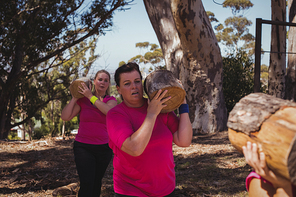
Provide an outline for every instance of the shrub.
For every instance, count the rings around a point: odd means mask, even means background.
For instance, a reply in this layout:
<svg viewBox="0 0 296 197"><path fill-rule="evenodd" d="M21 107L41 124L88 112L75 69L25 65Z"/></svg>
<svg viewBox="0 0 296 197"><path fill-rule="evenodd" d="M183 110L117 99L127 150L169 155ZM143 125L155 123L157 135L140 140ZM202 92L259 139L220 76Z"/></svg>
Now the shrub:
<svg viewBox="0 0 296 197"><path fill-rule="evenodd" d="M226 106L228 113L232 110L235 104L243 97L253 92L254 80L254 73L253 60L248 56L246 52L241 50L236 54L231 54L227 57L223 57L223 90L225 101Z"/></svg>

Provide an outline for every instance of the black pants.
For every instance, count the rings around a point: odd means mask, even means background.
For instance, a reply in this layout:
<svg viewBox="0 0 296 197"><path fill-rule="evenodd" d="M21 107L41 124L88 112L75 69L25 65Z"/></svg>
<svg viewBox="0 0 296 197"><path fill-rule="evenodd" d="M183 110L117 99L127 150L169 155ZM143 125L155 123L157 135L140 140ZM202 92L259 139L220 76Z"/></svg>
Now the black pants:
<svg viewBox="0 0 296 197"><path fill-rule="evenodd" d="M108 145L109 144L97 145L86 144L75 141L73 147L76 166L80 181L80 189L78 195L80 197L99 197L101 192L102 179L108 166L112 158L112 151Z"/></svg>
<svg viewBox="0 0 296 197"><path fill-rule="evenodd" d="M114 197L134 197L136 196L131 196L119 194L115 193ZM175 197L175 192L174 190L171 194L164 196L167 197Z"/></svg>

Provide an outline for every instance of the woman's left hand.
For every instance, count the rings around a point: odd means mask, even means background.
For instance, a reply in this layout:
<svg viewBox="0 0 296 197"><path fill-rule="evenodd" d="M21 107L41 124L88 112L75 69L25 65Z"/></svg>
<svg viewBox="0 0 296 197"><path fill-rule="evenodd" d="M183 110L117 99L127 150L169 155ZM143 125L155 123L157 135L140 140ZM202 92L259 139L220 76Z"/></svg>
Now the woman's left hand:
<svg viewBox="0 0 296 197"><path fill-rule="evenodd" d="M170 99L172 98L170 96L165 98L165 94L169 91L167 90L165 90L162 92L161 88L156 94L152 100L150 101L148 98L148 103L147 114L150 115L148 114L158 115L163 108L167 106L164 103Z"/></svg>
<svg viewBox="0 0 296 197"><path fill-rule="evenodd" d="M79 85L79 89L81 90L77 91L82 94L86 97L90 99L93 95L89 87L87 87L85 83L82 82L81 85L80 87Z"/></svg>

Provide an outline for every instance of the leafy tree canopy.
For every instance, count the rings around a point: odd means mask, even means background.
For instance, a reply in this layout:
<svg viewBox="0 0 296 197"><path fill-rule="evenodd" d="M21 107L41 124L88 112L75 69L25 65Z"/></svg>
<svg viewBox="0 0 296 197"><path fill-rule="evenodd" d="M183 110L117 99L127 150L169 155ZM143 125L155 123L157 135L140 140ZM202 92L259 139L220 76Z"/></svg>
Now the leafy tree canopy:
<svg viewBox="0 0 296 197"><path fill-rule="evenodd" d="M253 3L251 1L247 0L225 0L223 3L223 7L229 8L227 7L231 8L233 14L235 15L240 12L240 11L249 9L249 8L253 7Z"/></svg>
<svg viewBox="0 0 296 197"><path fill-rule="evenodd" d="M16 0L16 1L2 0L0 8L0 65L0 104L0 139L5 138L9 130L14 126L11 121L12 114L19 114L14 110L21 110L25 113L27 118L24 122L32 117L51 100L54 100L63 97L59 92L69 84L70 78L78 75L78 70L85 76L88 72L92 63L98 56L94 54L94 50L97 36L103 35L111 28L113 16L115 10L125 10L128 4L134 0L127 1L123 0L94 0L92 1L82 0ZM86 51L88 51L89 58L85 59Z"/></svg>
<svg viewBox="0 0 296 197"><path fill-rule="evenodd" d="M252 22L242 15L236 16L236 14L243 10L247 10L254 5L248 0L225 0L223 3L223 7L228 7L232 9L234 16L228 18L224 21L224 25L218 21L215 17L214 13L208 11L207 14L212 24L215 23L219 23L213 27L216 31L216 37L219 42L227 47L227 54L231 51L238 52L240 48L249 52L249 56L250 55L254 54L255 42L255 37L249 33L249 28L252 24Z"/></svg>
<svg viewBox="0 0 296 197"><path fill-rule="evenodd" d="M136 43L136 47L140 49L140 51L143 49L149 50L143 55L140 53L140 54L133 57L127 62L129 62L133 61L138 63L139 64L143 63L145 64L149 64L154 67L150 67L149 69L149 73L157 68L163 68L163 61L164 63L163 55L162 51L157 44L155 44L147 42L138 42L140 43Z"/></svg>

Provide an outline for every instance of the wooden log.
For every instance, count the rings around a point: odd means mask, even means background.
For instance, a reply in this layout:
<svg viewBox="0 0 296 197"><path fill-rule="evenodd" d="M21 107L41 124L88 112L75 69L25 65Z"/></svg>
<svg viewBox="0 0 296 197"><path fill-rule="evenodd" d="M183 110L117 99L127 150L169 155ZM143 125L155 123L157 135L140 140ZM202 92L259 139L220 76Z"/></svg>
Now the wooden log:
<svg viewBox="0 0 296 197"><path fill-rule="evenodd" d="M77 91L81 90L79 88L81 85L81 83L85 83L88 88L91 83L92 83L89 78L85 77L80 77L82 78L77 79L71 83L70 87L70 91L73 97L77 98L81 98L85 96L83 95Z"/></svg>
<svg viewBox="0 0 296 197"><path fill-rule="evenodd" d="M144 82L144 89L145 93L149 96L150 101L161 88L164 92L164 90L168 90L168 91L165 96L166 97L171 96L171 99L165 102L167 106L162 109L160 113L165 113L173 111L179 107L181 105L185 98L185 91L181 85L178 81L174 76L172 72L168 70L156 70L149 74L146 78Z"/></svg>
<svg viewBox="0 0 296 197"><path fill-rule="evenodd" d="M286 100L281 99L262 93L253 93L243 98L238 102L230 113L227 124L228 128L228 133L229 139L232 144L238 151L242 153L242 146L245 146L247 141L250 141L257 144L259 148L259 151L263 151L266 156L267 166L277 174L289 180L294 184L296 184L296 103Z"/></svg>

